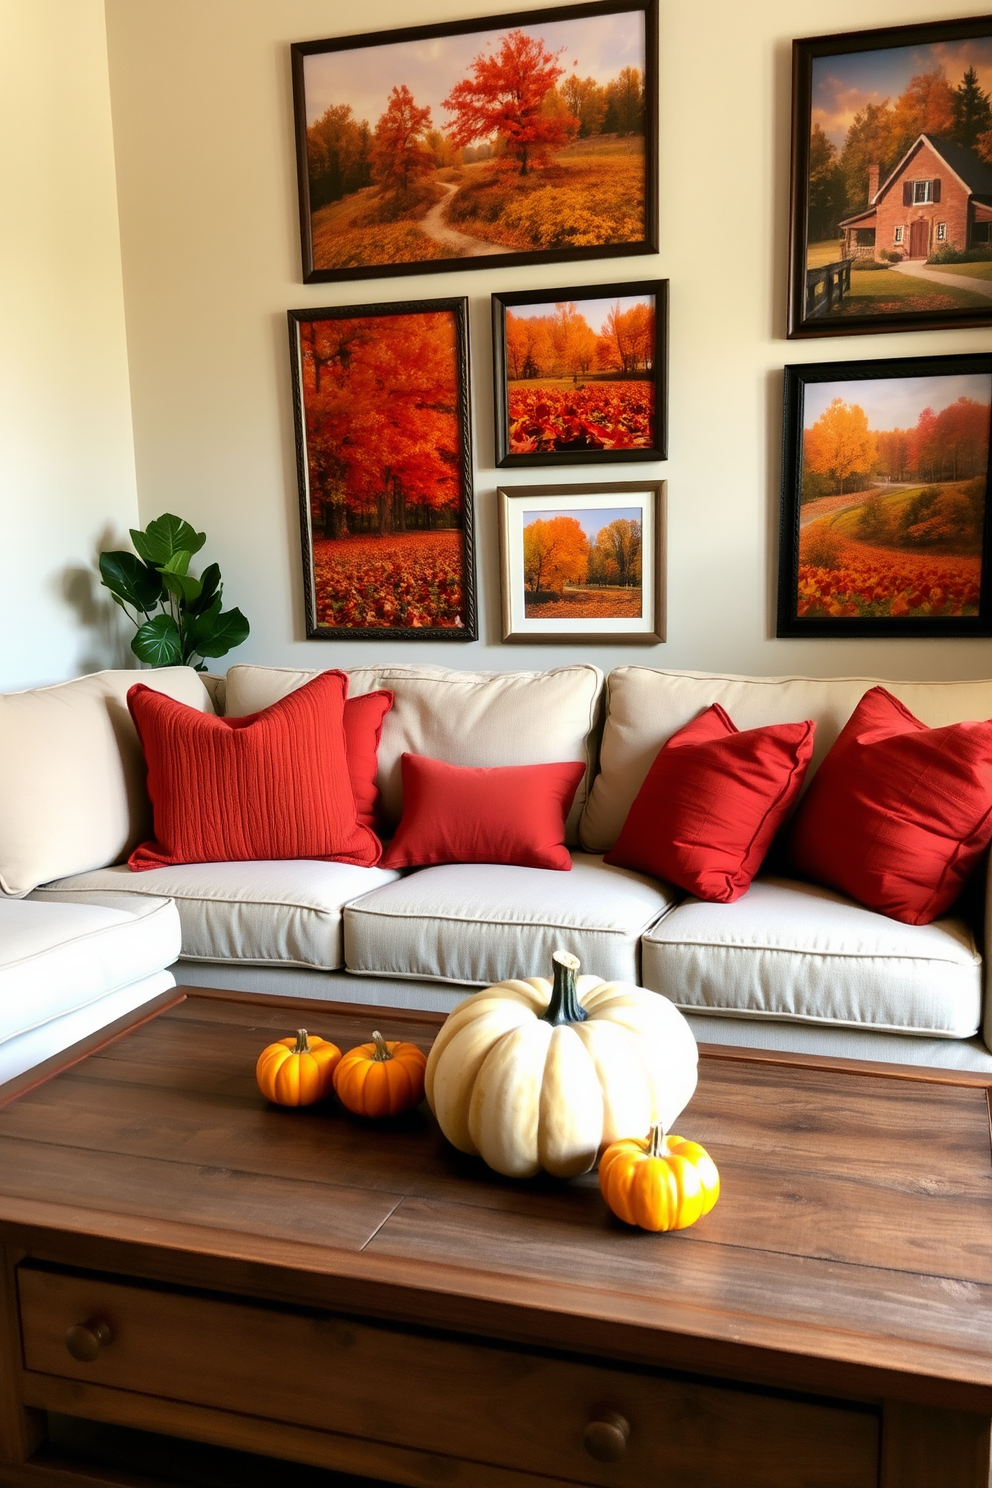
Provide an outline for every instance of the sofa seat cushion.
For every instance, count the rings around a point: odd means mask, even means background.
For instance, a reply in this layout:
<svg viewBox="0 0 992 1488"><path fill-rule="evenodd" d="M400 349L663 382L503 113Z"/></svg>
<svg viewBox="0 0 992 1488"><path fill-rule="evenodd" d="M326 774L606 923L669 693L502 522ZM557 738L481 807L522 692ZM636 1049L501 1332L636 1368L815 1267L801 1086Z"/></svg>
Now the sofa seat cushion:
<svg viewBox="0 0 992 1488"><path fill-rule="evenodd" d="M182 955L184 959L298 966L330 970L343 966L342 907L350 900L399 877L395 871L314 860L257 861L175 865L135 874L124 866L108 868L47 885L38 895L72 896L80 902L111 892L124 892L139 900L146 894L166 895L175 901L182 926Z"/></svg>
<svg viewBox="0 0 992 1488"><path fill-rule="evenodd" d="M639 937L681 897L678 891L636 873L606 866L598 856L575 853L571 872L493 864L447 865L427 868L355 901L345 909L345 963L349 971L365 974L436 979L471 985L488 985L513 976L551 975L551 954L560 947L577 955L584 970L609 979L639 982Z"/></svg>
<svg viewBox="0 0 992 1488"><path fill-rule="evenodd" d="M180 925L174 905L159 896L110 905L48 901L0 899L0 1043L63 1016L165 969L179 953Z"/></svg>
<svg viewBox="0 0 992 1488"><path fill-rule="evenodd" d="M925 926L906 925L866 909L830 890L772 877L756 880L740 901L725 905L688 899L645 933L642 950L643 985L665 994L685 1011L798 1021L938 1037L966 1038L978 1031L981 1015L981 961L972 933L961 920L944 919Z"/></svg>

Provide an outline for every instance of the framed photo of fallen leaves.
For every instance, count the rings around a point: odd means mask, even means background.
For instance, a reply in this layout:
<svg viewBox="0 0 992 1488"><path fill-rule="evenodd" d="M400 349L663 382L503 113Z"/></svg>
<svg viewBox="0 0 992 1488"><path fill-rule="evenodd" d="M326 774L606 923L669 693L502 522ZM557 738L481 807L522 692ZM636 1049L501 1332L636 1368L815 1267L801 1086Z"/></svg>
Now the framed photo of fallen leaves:
<svg viewBox="0 0 992 1488"><path fill-rule="evenodd" d="M507 487L498 489L501 559L502 637L504 642L660 643L665 639L665 483L657 480L558 486Z"/></svg>
<svg viewBox="0 0 992 1488"><path fill-rule="evenodd" d="M785 367L784 445L777 635L786 636L861 637L865 636L950 637L992 635L992 525L989 454L992 419L992 352L958 355L810 364Z"/></svg>
<svg viewBox="0 0 992 1488"><path fill-rule="evenodd" d="M469 407L466 300L456 298L400 303L298 310L288 312L294 397L307 636L320 639L475 640L477 635L473 542L473 497Z"/></svg>
<svg viewBox="0 0 992 1488"><path fill-rule="evenodd" d="M657 251L658 0L589 0L552 8L297 43L291 49L304 280L314 282L650 253Z"/></svg>
<svg viewBox="0 0 992 1488"><path fill-rule="evenodd" d="M612 463L666 459L667 452L667 357L668 281L658 280L531 292L502 293L492 296L496 459L498 467L526 467Z"/></svg>

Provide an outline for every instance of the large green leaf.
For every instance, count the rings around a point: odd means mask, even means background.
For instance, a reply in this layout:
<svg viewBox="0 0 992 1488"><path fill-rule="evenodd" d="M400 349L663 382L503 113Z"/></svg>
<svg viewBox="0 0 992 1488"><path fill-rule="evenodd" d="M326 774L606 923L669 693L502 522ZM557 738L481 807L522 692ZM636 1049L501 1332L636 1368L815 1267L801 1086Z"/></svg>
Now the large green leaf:
<svg viewBox="0 0 992 1488"><path fill-rule="evenodd" d="M145 613L151 611L161 598L164 592L159 574L132 554L124 551L102 552L99 561L102 582L116 598Z"/></svg>
<svg viewBox="0 0 992 1488"><path fill-rule="evenodd" d="M178 628L170 615L161 614L147 621L139 627L131 643L131 649L139 659L155 667L160 667L181 664L182 655Z"/></svg>
<svg viewBox="0 0 992 1488"><path fill-rule="evenodd" d="M130 529L130 535L137 551L146 562L162 567L177 553L184 550L192 555L201 549L206 541L206 533L197 533L189 523L170 513L166 513L148 524L146 530Z"/></svg>
<svg viewBox="0 0 992 1488"><path fill-rule="evenodd" d="M215 614L212 607L205 615L195 617L188 633L188 641L200 655L207 658L216 658L224 655L231 649L243 643L250 632L249 622L238 608Z"/></svg>
<svg viewBox="0 0 992 1488"><path fill-rule="evenodd" d="M219 565L212 562L203 572L200 578L201 590L200 595L194 600L187 600L188 612L192 615L200 615L209 609L216 602L219 611L220 597L222 586Z"/></svg>
<svg viewBox="0 0 992 1488"><path fill-rule="evenodd" d="M201 589L200 581L193 577L178 573L173 573L163 569L162 574L163 582L168 591L179 599L183 608L198 597Z"/></svg>

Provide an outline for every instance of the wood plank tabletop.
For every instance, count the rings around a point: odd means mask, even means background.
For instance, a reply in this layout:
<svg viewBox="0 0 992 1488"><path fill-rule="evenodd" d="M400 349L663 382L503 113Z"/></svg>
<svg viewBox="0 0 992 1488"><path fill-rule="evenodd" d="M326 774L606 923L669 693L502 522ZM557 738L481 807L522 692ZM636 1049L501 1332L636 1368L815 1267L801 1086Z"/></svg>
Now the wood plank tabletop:
<svg viewBox="0 0 992 1488"><path fill-rule="evenodd" d="M657 1236L630 1229L608 1214L593 1173L572 1181L504 1179L447 1146L427 1108L379 1125L349 1116L334 1100L302 1111L273 1108L257 1092L253 1065L263 1045L302 1026L347 1048L368 1039L373 1027L429 1048L441 1015L192 991L59 1072L44 1070L0 1090L0 1235L34 1255L265 1296L374 1311L390 1317L692 1369L715 1367L751 1379L795 1379L798 1388L838 1388L992 1411L992 1150L988 1087L978 1078L741 1051L703 1050L698 1091L677 1125L682 1135L704 1142L721 1171L722 1197L710 1215L689 1230Z"/></svg>

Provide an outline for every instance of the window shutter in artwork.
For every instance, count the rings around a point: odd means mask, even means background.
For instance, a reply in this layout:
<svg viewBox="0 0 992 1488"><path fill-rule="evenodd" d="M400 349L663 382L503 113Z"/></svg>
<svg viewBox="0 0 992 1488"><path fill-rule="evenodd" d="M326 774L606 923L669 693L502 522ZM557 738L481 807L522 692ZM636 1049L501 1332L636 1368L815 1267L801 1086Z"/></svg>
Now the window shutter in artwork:
<svg viewBox="0 0 992 1488"><path fill-rule="evenodd" d="M941 198L941 182L940 178L934 178L932 185L932 199L935 204L940 202Z"/></svg>
<svg viewBox="0 0 992 1488"><path fill-rule="evenodd" d="M912 205L912 183L908 181L903 181L903 205L908 206Z"/></svg>

